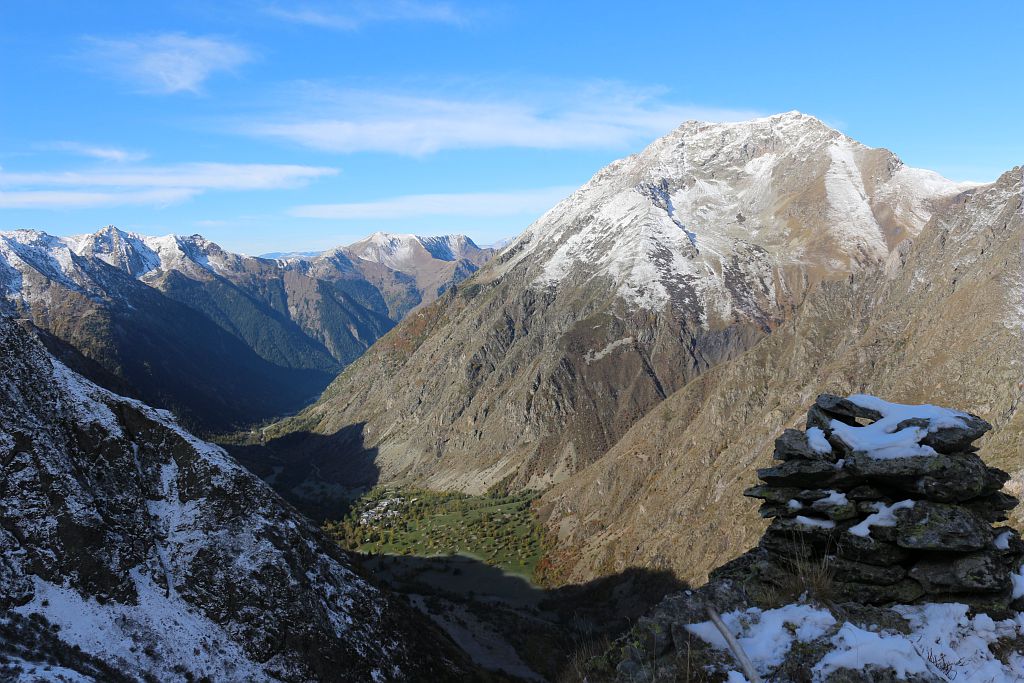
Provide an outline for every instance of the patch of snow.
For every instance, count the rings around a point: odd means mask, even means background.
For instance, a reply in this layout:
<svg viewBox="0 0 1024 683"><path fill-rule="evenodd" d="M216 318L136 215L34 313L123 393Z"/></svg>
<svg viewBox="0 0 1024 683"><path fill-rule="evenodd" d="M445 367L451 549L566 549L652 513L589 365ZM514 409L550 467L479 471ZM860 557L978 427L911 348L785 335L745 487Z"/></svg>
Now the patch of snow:
<svg viewBox="0 0 1024 683"><path fill-rule="evenodd" d="M823 431L817 427L810 427L806 432L808 443L812 450L819 453L832 453L832 446L827 440Z"/></svg>
<svg viewBox="0 0 1024 683"><path fill-rule="evenodd" d="M855 526L850 528L848 532L856 536L863 537L869 537L871 526L886 527L891 527L895 526L897 522L894 512L903 509L912 509L915 504L914 500L909 499L886 505L881 502L873 502L876 512L870 515L861 522Z"/></svg>
<svg viewBox="0 0 1024 683"><path fill-rule="evenodd" d="M1013 532L1010 530L1006 530L996 536L993 542L994 548L1001 550L1007 550L1009 547L1009 541L1013 536Z"/></svg>
<svg viewBox="0 0 1024 683"><path fill-rule="evenodd" d="M812 507L815 509L822 509L830 507L845 505L849 503L848 499L845 493L833 490L826 491L829 495L824 498L817 500L812 503Z"/></svg>
<svg viewBox="0 0 1024 683"><path fill-rule="evenodd" d="M1012 599L1016 599L1024 597L1024 566L1023 564L1017 572L1011 573L1012 591Z"/></svg>
<svg viewBox="0 0 1024 683"><path fill-rule="evenodd" d="M801 515L797 515L795 518L796 522L806 527L813 528L831 529L835 527L835 521L808 517Z"/></svg>
<svg viewBox="0 0 1024 683"><path fill-rule="evenodd" d="M831 162L825 177L825 186L829 209L830 224L853 253L853 246L859 246L878 258L882 258L889 252L882 231L874 216L864 184L862 173L856 162L855 152L866 148L845 138L834 140L828 149Z"/></svg>
<svg viewBox="0 0 1024 683"><path fill-rule="evenodd" d="M121 438L123 434L118 421L106 403L101 400L102 396L110 394L72 371L54 358L52 362L54 380L70 400L66 409L70 411L83 423L98 425L114 438Z"/></svg>
<svg viewBox="0 0 1024 683"><path fill-rule="evenodd" d="M773 668L781 664L795 641L806 643L824 636L837 621L828 610L818 609L805 604L791 604L778 608L764 611L755 607L730 612L722 615L722 619L728 629L737 639L740 646L749 657L760 674L768 675ZM716 648L725 650L729 648L722 635L710 621L684 626L687 630Z"/></svg>
<svg viewBox="0 0 1024 683"><path fill-rule="evenodd" d="M945 428L966 427L962 419L966 414L955 410L929 405L910 405L891 403L870 395L852 395L847 399L863 408L875 410L882 415L881 419L867 426L851 426L837 420L831 420L830 427L835 435L854 450L864 452L875 459L887 459L936 454L933 448L919 443L927 434ZM927 420L928 427L908 426L896 432L897 424L910 419Z"/></svg>
<svg viewBox="0 0 1024 683"><path fill-rule="evenodd" d="M910 167L903 165L895 172L890 180L876 192L876 196L885 200L893 209L893 214L903 222L918 229L928 221L931 215L930 198L948 198L973 187L977 187L980 183L966 182L953 182L933 171Z"/></svg>
<svg viewBox="0 0 1024 683"><path fill-rule="evenodd" d="M607 356L619 347L626 346L633 343L633 337L626 337L621 339L611 342L599 351L588 350L585 359L588 365Z"/></svg>
<svg viewBox="0 0 1024 683"><path fill-rule="evenodd" d="M983 613L970 619L967 606L959 603L944 604L902 605L892 608L908 621L910 634L867 630L845 622L831 640L832 648L811 671L815 680L819 682L840 669L862 670L869 665L891 668L900 680L912 675L924 676L929 680L936 677L936 666L928 661L943 660L952 668L946 675L948 680L961 680L979 683L1019 683L1024 680L1024 673L1012 663L1004 664L997 659L988 646L1000 638L1014 638L1022 635L1021 623L1012 619L996 622Z"/></svg>
<svg viewBox="0 0 1024 683"><path fill-rule="evenodd" d="M138 593L138 605L126 605L114 602L99 603L91 598L83 598L77 591L35 578L35 594L32 601L13 610L24 615L39 614L58 626L61 639L128 672L149 671L161 680L172 680L181 676L173 667L181 666L199 676L208 676L215 680L238 680L267 681L269 677L221 627L175 596L169 596L148 576L137 569L131 573Z"/></svg>
<svg viewBox="0 0 1024 683"><path fill-rule="evenodd" d="M791 510L798 510L803 508L803 504L798 501L799 500L794 499L790 499L787 504L787 507Z"/></svg>

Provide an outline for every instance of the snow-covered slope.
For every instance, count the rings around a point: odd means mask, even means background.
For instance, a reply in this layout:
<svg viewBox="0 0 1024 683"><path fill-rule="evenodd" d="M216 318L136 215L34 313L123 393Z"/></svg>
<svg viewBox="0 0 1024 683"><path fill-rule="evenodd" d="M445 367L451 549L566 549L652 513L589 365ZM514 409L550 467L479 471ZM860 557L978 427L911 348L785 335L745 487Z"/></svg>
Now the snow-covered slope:
<svg viewBox="0 0 1024 683"><path fill-rule="evenodd" d="M288 681L423 680L459 665L429 628L353 572L346 556L259 481L217 447L201 441L179 427L167 413L101 389L61 365L9 318L0 317L0 550L0 618L6 634L0 656L16 647L19 660L58 663L58 647L38 644L30 625L47 623L66 648L76 647L132 679L181 680L206 677L219 681Z"/></svg>
<svg viewBox="0 0 1024 683"><path fill-rule="evenodd" d="M225 262L229 256L223 250L199 235L184 237L173 235L151 237L122 231L111 225L94 233L65 237L56 237L37 230L18 230L0 233L0 257L13 267L23 266L32 267L52 279L81 287L87 287L88 265L92 260L100 261L119 269L134 277L143 279L160 271L179 270L188 273L196 273L198 268L221 275L231 271ZM30 293L5 291L6 299L20 293L23 302L30 297Z"/></svg>
<svg viewBox="0 0 1024 683"><path fill-rule="evenodd" d="M383 264L398 270L408 270L422 263L425 258L443 261L454 261L466 259L483 262L486 258L481 259L480 254L484 251L465 235L457 234L425 237L409 234L396 234L381 232L376 232L366 238L349 245L345 250L350 256Z"/></svg>
<svg viewBox="0 0 1024 683"><path fill-rule="evenodd" d="M399 284L397 290L401 291L401 284L381 280L381 274L398 273L412 278L416 293L413 306L391 306L402 311L401 318L411 309L431 302L450 287L469 277L493 256L496 250L479 247L465 235L457 234L425 237L415 235L377 232L364 239L324 255L341 252L350 258L363 275L387 294L395 292L395 284Z"/></svg>
<svg viewBox="0 0 1024 683"><path fill-rule="evenodd" d="M779 302L785 288L779 281L779 269L795 264L833 274L884 259L895 244L918 233L936 206L969 186L949 181L932 172L908 167L886 150L868 148L808 115L792 112L747 122L718 124L689 121L636 155L614 162L530 227L509 249L516 255L505 263L504 270L529 262L535 286L556 286L568 279L609 278L616 294L636 305L657 310L664 305L697 306L705 320L728 320L737 309L747 314Z"/></svg>

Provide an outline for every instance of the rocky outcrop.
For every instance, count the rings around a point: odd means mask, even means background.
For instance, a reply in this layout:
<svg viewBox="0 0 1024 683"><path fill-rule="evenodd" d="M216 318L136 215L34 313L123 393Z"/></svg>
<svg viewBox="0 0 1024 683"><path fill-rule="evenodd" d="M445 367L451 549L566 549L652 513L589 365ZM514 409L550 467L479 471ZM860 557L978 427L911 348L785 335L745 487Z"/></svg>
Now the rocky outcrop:
<svg viewBox="0 0 1024 683"><path fill-rule="evenodd" d="M108 392L70 371L10 319L0 316L0 576L0 679L25 673L25 680L50 680L60 674L76 680L360 681L457 679L468 674L456 649L409 609L362 578L339 549L260 481L217 447L201 441L179 427L170 414Z"/></svg>
<svg viewBox="0 0 1024 683"><path fill-rule="evenodd" d="M760 541L772 561L762 566L765 582L790 573L796 564L827 565L834 571L833 592L842 598L868 603L943 599L1006 610L1014 590L1011 578L1024 563L1024 545L1017 531L1009 527L992 528L991 523L1005 521L1018 500L1000 491L1010 475L984 464L972 443L990 429L990 424L971 414L928 406L905 406L858 394L847 399L825 394L818 397L808 414L806 431L787 430L777 442L774 456L782 464L757 471L764 484L748 489L745 495L762 500L760 514L773 520Z"/></svg>
<svg viewBox="0 0 1024 683"><path fill-rule="evenodd" d="M1000 491L1008 475L982 463L972 443L990 428L988 422L968 413L926 405L899 405L864 395L820 395L809 411L806 430L785 430L775 443L776 466L758 470L763 483L745 493L762 501L761 513L773 519L757 547L716 570L701 589L670 595L603 656L590 660L586 680L627 682L689 680L698 671L708 681L746 681L754 675L775 683L985 680L1000 683L1020 682L1024 659L1024 545L1015 529L991 526L1018 502Z"/></svg>

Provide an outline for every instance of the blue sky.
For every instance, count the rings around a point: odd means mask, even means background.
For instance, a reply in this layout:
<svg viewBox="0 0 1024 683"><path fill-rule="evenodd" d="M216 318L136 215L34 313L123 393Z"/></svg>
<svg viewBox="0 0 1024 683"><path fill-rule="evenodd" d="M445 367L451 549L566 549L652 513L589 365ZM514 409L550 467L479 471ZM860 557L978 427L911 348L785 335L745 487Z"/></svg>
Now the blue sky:
<svg viewBox="0 0 1024 683"><path fill-rule="evenodd" d="M909 164L934 169L956 180L988 181L1024 160L1024 102L1019 31L1024 18L1022 3L864 2L857 3L515 2L380 0L373 2L75 2L3 0L0 11L0 229L36 228L57 234L80 233L108 224L148 234L199 232L230 249L251 253L319 249L347 243L376 230L433 234L462 231L483 244L515 234L611 160L632 153L687 119L733 120L797 109L812 114L868 145L889 147Z"/></svg>

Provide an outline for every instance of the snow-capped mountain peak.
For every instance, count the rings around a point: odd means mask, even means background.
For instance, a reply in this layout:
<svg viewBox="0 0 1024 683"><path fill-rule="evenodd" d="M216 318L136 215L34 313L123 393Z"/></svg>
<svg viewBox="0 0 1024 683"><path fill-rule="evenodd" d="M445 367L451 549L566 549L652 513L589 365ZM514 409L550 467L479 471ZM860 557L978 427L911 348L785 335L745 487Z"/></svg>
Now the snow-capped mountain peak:
<svg viewBox="0 0 1024 683"><path fill-rule="evenodd" d="M474 256L480 252L480 248L467 236L460 234L433 236L423 236L382 232L376 232L365 238L349 245L345 249L350 255L364 260L378 263L398 270L424 259L432 259L440 261L453 261Z"/></svg>
<svg viewBox="0 0 1024 683"><path fill-rule="evenodd" d="M162 266L160 258L146 242L146 238L135 233L124 232L111 225L94 233L66 238L65 242L72 251L81 256L91 256L120 269L135 277L139 277Z"/></svg>
<svg viewBox="0 0 1024 683"><path fill-rule="evenodd" d="M516 240L516 256L501 266L506 270L522 265L531 271L534 284L544 288L567 280L609 279L616 294L635 305L656 310L668 304L698 311L706 323L710 317L731 320L738 309L759 310L774 306L779 298L777 269L793 267L835 275L884 259L897 243L918 233L936 205L967 188L929 171L909 168L888 150L868 148L811 116L796 111L737 123L686 122L639 153L612 163L594 176L586 185L541 217Z"/></svg>

